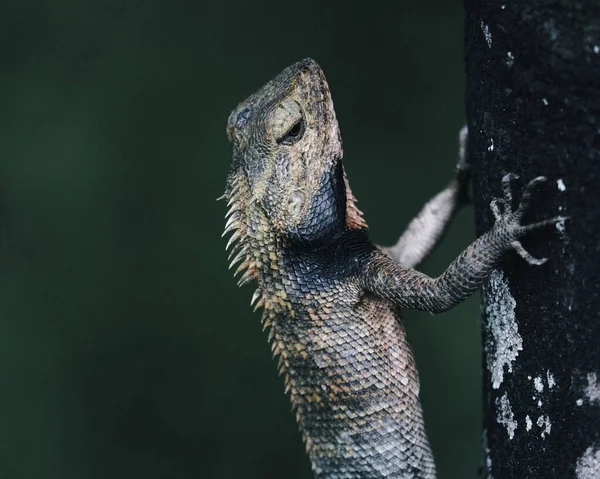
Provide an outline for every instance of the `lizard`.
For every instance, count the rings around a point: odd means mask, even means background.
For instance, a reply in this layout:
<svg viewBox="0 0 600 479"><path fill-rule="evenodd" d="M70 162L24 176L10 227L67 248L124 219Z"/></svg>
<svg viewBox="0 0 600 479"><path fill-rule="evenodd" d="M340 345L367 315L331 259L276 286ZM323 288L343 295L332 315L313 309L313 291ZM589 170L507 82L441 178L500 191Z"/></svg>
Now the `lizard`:
<svg viewBox="0 0 600 479"><path fill-rule="evenodd" d="M530 255L519 241L526 233L565 219L558 217L523 226L522 220L534 188L546 178L537 176L524 187L518 207L513 209L512 183L517 175L507 174L500 180L503 196L490 204L496 223L462 252L440 276L433 278L415 269L431 251L459 206L464 203L469 176L465 158L466 130L462 132L457 175L446 188L429 201L393 247L379 247L370 240L366 223L349 185L342 161L342 141L328 84L319 65L310 58L291 65L235 108L229 116L226 132L232 147L232 160L223 197L228 206L224 236L231 233L227 246L241 284L254 282L258 285L250 303L263 308L262 320L286 386L316 479L375 478L436 478L436 469L426 434L419 397L419 380L411 349L407 341L400 311L404 307L440 314L472 295L501 262L505 253L513 249L531 265L545 262Z"/></svg>

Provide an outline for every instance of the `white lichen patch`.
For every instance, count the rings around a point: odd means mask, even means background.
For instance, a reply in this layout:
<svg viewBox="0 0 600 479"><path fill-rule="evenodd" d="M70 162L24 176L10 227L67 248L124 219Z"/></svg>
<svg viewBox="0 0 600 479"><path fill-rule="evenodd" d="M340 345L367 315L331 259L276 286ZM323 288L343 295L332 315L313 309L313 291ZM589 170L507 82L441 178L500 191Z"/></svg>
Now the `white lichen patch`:
<svg viewBox="0 0 600 479"><path fill-rule="evenodd" d="M591 447L588 447L582 457L577 461L576 470L576 479L600 479L600 449L595 449Z"/></svg>
<svg viewBox="0 0 600 479"><path fill-rule="evenodd" d="M494 143L493 138L490 138L490 144L487 149L487 150L491 152L492 151L494 150Z"/></svg>
<svg viewBox="0 0 600 479"><path fill-rule="evenodd" d="M542 98L542 103L546 106L548 106L549 103L547 99L546 98Z"/></svg>
<svg viewBox="0 0 600 479"><path fill-rule="evenodd" d="M588 384L585 391L585 395L588 400L592 403L596 403L600 402L600 385L597 381L597 375L594 371L593 373L587 373L587 378Z"/></svg>
<svg viewBox="0 0 600 479"><path fill-rule="evenodd" d="M550 416L545 416L541 415L538 419L536 423L538 427L542 428L541 435L542 438L545 438L545 436L550 434L551 430L551 423L549 417Z"/></svg>
<svg viewBox="0 0 600 479"><path fill-rule="evenodd" d="M487 479L493 479L492 472L492 463L491 452L488 446L487 433L484 429L483 438L483 442L485 454L485 471Z"/></svg>
<svg viewBox="0 0 600 479"><path fill-rule="evenodd" d="M537 404L539 408L541 408L543 403L542 403L541 399L540 401L539 399Z"/></svg>
<svg viewBox="0 0 600 479"><path fill-rule="evenodd" d="M496 399L497 415L496 419L499 424L504 425L507 430L508 436L511 441L514 437L514 433L518 426L518 422L515 420L507 394L505 393L500 399Z"/></svg>
<svg viewBox="0 0 600 479"><path fill-rule="evenodd" d="M528 414L527 416L526 414L525 422L526 420L526 430L529 431L531 430L533 424L531 419Z"/></svg>
<svg viewBox="0 0 600 479"><path fill-rule="evenodd" d="M547 374L547 378L548 388L551 389L556 385L556 383L553 374L548 370L546 376Z"/></svg>
<svg viewBox="0 0 600 479"><path fill-rule="evenodd" d="M489 281L484 288L484 295L485 313L490 334L489 339L486 343L487 361L487 366L491 376L493 389L498 389L503 381L504 377L504 370L505 366L508 372L512 372L512 364L523 349L522 337L519 335L515 314L516 303L510 291L508 283L501 271L495 270L491 275Z"/></svg>
<svg viewBox="0 0 600 479"><path fill-rule="evenodd" d="M508 53L507 51L507 56L506 63L508 67L512 67L512 66L514 62L514 57L513 53L509 51Z"/></svg>
<svg viewBox="0 0 600 479"><path fill-rule="evenodd" d="M492 36L490 31L488 25L483 23L483 21L480 23L482 31L489 48L491 48L492 42Z"/></svg>
<svg viewBox="0 0 600 479"><path fill-rule="evenodd" d="M534 386L537 392L541 393L544 389L544 385L541 377L536 377L534 380Z"/></svg>
<svg viewBox="0 0 600 479"><path fill-rule="evenodd" d="M593 50L594 53L596 54L600 53L600 46L596 45L594 45Z"/></svg>
<svg viewBox="0 0 600 479"><path fill-rule="evenodd" d="M566 243L567 239L563 234L565 231L565 219L567 218L564 218L560 221L556 222L555 226L557 230L561 233ZM557 187L559 191L563 192L566 191L566 186L564 180L560 177L556 182ZM560 205L558 210L562 212L564 208Z"/></svg>
<svg viewBox="0 0 600 479"><path fill-rule="evenodd" d="M578 406L582 406L583 404L583 399L577 399L576 401L576 405Z"/></svg>

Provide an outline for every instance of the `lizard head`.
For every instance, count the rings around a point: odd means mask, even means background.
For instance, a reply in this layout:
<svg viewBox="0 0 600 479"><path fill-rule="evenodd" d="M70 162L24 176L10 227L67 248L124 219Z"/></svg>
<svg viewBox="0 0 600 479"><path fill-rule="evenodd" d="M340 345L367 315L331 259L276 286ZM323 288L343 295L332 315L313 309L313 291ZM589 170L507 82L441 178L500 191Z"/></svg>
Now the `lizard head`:
<svg viewBox="0 0 600 479"><path fill-rule="evenodd" d="M225 196L239 213L246 218L259 216L268 222L270 231L292 240L315 242L343 228L346 223L346 184L342 163L342 145L329 88L322 71L315 61L307 59L290 66L242 103L230 114L227 127L227 134L233 148L233 162L228 178Z"/></svg>

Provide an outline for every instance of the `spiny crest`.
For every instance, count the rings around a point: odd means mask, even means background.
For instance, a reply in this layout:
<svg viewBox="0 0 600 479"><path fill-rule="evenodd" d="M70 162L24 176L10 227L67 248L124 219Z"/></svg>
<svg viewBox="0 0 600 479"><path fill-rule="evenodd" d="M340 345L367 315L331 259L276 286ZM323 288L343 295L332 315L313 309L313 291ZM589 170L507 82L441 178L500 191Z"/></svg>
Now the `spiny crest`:
<svg viewBox="0 0 600 479"><path fill-rule="evenodd" d="M358 228L366 228L367 224L363 217L363 212L357 208L356 204L357 200L351 190L346 174L344 169L344 178L346 193L346 224L349 229Z"/></svg>
<svg viewBox="0 0 600 479"><path fill-rule="evenodd" d="M225 229L222 236L231 235L226 246L226 250L230 250L228 260L230 261L229 270L237 264L238 266L234 273L234 277L242 273L237 286L241 286L248 283L255 277L256 267L249 250L249 245L245 240L247 236L247 225L244 217L245 211L247 194L243 191L244 187L243 183L237 178L232 178L228 185L228 191L219 199L225 199L228 201L227 205L229 209L225 215L226 221Z"/></svg>

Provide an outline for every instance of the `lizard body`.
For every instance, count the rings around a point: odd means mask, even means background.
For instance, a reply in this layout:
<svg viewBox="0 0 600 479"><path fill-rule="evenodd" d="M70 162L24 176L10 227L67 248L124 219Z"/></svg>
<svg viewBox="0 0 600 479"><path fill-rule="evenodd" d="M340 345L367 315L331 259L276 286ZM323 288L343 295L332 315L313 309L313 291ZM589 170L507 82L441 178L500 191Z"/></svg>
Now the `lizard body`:
<svg viewBox="0 0 600 479"><path fill-rule="evenodd" d="M520 224L532 187L543 178L537 178L525 188L519 208L513 211L509 174L503 178L504 200L491 206L496 219L494 227L463 251L441 276L433 279L414 269L431 250L465 195L467 178L463 161L456 179L426 205L394 247L378 248L368 239L367 228L350 189L342 163L341 139L328 85L320 68L311 58L292 65L241 104L230 115L226 131L234 149L225 195L229 208L225 233L233 233L228 243L242 284L254 280L259 286L251 301L263 309L263 322L290 396L315 477L332 479L357 478L435 478L435 467L425 431L420 403L418 375L398 307L442 313L471 295L499 262L504 253L512 248L531 263L540 264L525 251L517 239L528 231L555 222L558 218L526 226Z"/></svg>

